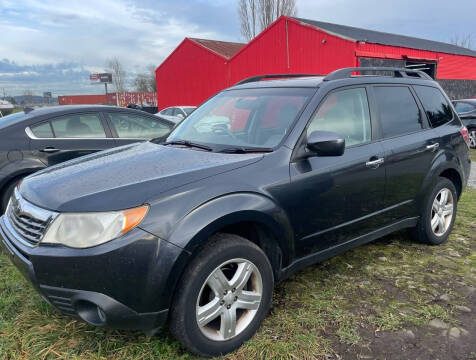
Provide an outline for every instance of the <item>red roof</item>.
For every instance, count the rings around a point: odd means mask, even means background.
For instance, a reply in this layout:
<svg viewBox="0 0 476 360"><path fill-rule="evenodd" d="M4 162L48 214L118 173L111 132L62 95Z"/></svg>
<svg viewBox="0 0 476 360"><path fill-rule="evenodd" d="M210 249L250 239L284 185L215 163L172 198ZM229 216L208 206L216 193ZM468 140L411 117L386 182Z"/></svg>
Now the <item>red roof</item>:
<svg viewBox="0 0 476 360"><path fill-rule="evenodd" d="M245 44L243 43L228 42L222 41L204 39L190 38L189 39L222 56L228 59L241 49Z"/></svg>

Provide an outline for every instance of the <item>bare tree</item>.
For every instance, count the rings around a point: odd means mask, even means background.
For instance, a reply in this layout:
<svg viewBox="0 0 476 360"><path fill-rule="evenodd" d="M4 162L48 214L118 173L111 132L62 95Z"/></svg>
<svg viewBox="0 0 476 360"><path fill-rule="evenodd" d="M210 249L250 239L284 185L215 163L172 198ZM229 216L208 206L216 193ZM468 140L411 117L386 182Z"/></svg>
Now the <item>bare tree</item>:
<svg viewBox="0 0 476 360"><path fill-rule="evenodd" d="M156 87L155 70L153 66L150 66L147 73L141 73L137 74L136 78L135 78L133 83L136 90L136 91L141 92L154 92L156 91Z"/></svg>
<svg viewBox="0 0 476 360"><path fill-rule="evenodd" d="M470 49L476 49L476 35L474 34L469 34L461 35L455 34L457 35L452 36L449 43L459 46Z"/></svg>
<svg viewBox="0 0 476 360"><path fill-rule="evenodd" d="M248 41L254 38L256 35L267 27L281 15L293 16L297 15L296 0L239 0L238 6L238 10L241 26L241 33L244 39Z"/></svg>
<svg viewBox="0 0 476 360"><path fill-rule="evenodd" d="M125 80L126 74L121 63L118 58L115 57L107 61L108 72L109 70L112 74L112 81L116 92L118 93L122 93L126 91L125 82Z"/></svg>

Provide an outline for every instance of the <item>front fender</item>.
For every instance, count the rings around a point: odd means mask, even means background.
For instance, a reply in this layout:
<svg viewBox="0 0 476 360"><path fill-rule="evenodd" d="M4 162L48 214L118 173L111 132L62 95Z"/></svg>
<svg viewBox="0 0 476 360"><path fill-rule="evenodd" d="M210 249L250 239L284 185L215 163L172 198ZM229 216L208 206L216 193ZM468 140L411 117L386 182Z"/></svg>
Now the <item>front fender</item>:
<svg viewBox="0 0 476 360"><path fill-rule="evenodd" d="M192 253L212 235L224 227L241 222L254 222L264 225L273 234L281 249L283 256L283 263L292 258L294 253L292 228L287 215L284 210L277 205L274 201L267 197L256 193L233 193L216 198L209 201L194 209L176 224L167 240L191 253Z"/></svg>

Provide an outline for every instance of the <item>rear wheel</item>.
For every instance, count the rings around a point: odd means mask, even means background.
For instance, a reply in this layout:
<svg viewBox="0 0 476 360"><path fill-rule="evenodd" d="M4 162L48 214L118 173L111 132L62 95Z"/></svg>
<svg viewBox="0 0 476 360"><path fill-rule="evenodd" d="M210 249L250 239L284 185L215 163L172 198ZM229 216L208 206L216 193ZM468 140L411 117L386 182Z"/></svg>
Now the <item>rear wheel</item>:
<svg viewBox="0 0 476 360"><path fill-rule="evenodd" d="M469 136L469 142L470 148L475 149L476 149L476 129L474 128L470 128L468 132Z"/></svg>
<svg viewBox="0 0 476 360"><path fill-rule="evenodd" d="M173 334L183 345L196 354L203 356L216 356L225 354L237 348L256 332L270 308L273 286L273 272L267 257L260 248L253 243L236 235L226 234L216 234L211 240L200 252L186 269L174 299L170 316L170 329Z"/></svg>
<svg viewBox="0 0 476 360"><path fill-rule="evenodd" d="M434 245L439 245L446 241L453 227L457 208L457 192L453 183L448 178L439 178L438 182L431 192L426 198L421 216L416 227L411 230L413 236L419 241Z"/></svg>

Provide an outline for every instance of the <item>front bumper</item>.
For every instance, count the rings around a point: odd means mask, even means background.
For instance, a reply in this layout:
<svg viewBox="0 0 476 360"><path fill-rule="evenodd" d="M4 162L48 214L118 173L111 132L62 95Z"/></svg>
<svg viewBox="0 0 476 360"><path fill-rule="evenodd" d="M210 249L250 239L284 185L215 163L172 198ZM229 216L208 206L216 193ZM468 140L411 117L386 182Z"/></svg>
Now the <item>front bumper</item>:
<svg viewBox="0 0 476 360"><path fill-rule="evenodd" d="M44 299L65 314L78 317L92 325L118 328L143 330L148 333L154 333L166 320L175 284L179 275L174 270L178 260L187 255L183 250L138 228L134 229L121 238L99 246L87 249L73 249L61 246L42 245L35 247L27 247L13 235L5 224L5 215L0 220L0 242L8 254L12 262L31 283Z"/></svg>

